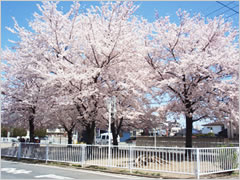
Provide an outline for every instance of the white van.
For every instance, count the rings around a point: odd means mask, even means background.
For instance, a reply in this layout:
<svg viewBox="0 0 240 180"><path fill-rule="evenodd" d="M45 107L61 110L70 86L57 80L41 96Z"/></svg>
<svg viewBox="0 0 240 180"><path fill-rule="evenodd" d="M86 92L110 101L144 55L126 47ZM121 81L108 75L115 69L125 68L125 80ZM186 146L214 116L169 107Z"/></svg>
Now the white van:
<svg viewBox="0 0 240 180"><path fill-rule="evenodd" d="M103 145L108 145L109 136L108 133L103 133L98 137L96 137L96 144ZM110 136L111 144L113 144L112 132L111 134L110 132ZM119 135L117 139L118 143L120 142L120 138Z"/></svg>

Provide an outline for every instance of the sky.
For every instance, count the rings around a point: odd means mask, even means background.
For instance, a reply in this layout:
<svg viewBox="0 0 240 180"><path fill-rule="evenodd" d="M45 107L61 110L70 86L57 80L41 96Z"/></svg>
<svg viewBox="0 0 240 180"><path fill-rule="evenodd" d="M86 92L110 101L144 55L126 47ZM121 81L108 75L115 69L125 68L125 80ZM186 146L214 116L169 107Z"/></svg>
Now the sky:
<svg viewBox="0 0 240 180"><path fill-rule="evenodd" d="M169 16L171 21L177 23L177 18L176 13L179 9L188 11L192 15L200 13L203 17L213 18L222 14L223 14L226 20L233 22L233 26L239 29L239 14L233 14L239 11L239 1L221 1L218 3L215 1L136 1L135 4L140 6L135 13L136 15L141 16L151 22L154 21L156 10L160 16ZM9 39L15 41L17 40L17 36L6 30L6 26L7 27L13 28L14 24L12 17L14 17L20 26L22 26L28 29L28 22L33 20L33 12L39 12L36 4L41 4L41 1L1 1L1 48L6 50L6 47L10 47L14 45L8 41ZM99 5L99 1L80 1L82 9L88 8L92 5ZM64 12L68 11L72 1L65 1L59 3L59 9L62 8ZM222 4L229 6L231 9L225 8ZM180 122L184 126L185 122Z"/></svg>

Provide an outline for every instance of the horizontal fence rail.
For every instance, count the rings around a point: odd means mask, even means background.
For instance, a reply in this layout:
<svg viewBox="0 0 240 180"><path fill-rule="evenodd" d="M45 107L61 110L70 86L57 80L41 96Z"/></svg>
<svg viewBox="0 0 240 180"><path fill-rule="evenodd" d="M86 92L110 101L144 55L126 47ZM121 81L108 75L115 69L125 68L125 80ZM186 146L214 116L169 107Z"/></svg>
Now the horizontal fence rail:
<svg viewBox="0 0 240 180"><path fill-rule="evenodd" d="M66 162L79 164L83 166L88 165L92 165L110 167L130 169L130 171L135 170L142 170L175 173L195 175L198 179L200 175L204 175L223 172L239 170L239 147L203 148L186 148L164 147L154 147L132 146L111 146L110 151L109 150L108 145L89 145L81 144L77 145L47 144L26 143L12 142L1 142L1 156L23 158L34 159L48 161Z"/></svg>

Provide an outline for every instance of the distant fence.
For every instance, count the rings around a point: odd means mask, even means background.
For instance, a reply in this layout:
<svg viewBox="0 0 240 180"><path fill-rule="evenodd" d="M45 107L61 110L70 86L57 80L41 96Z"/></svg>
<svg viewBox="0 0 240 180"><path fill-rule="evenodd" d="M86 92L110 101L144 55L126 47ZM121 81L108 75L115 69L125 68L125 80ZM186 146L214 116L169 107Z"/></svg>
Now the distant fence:
<svg viewBox="0 0 240 180"><path fill-rule="evenodd" d="M239 140L237 139L220 138L216 137L193 137L192 141L193 147L199 148L206 147L218 147L222 145L226 146L230 146L239 147ZM185 147L185 137L156 137L156 146L159 147ZM155 142L155 138L154 137L144 136L138 136L140 137L136 137L136 146L154 146Z"/></svg>
<svg viewBox="0 0 240 180"><path fill-rule="evenodd" d="M34 159L49 161L66 162L79 164L83 166L90 165L121 168L129 169L130 173L133 170L142 170L162 172L185 174L194 175L199 179L200 175L202 175L239 170L239 148L235 147L211 148L184 148L162 147L124 146L111 146L110 151L108 146L104 145L68 145L21 143L17 143L1 142L1 156L10 157Z"/></svg>

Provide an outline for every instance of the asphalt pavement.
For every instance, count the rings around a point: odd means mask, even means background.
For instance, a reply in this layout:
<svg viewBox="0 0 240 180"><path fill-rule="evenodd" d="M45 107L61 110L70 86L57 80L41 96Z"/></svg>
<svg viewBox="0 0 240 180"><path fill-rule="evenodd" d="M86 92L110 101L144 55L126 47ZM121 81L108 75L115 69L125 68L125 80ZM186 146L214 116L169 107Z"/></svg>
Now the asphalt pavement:
<svg viewBox="0 0 240 180"><path fill-rule="evenodd" d="M146 178L134 176L117 174L94 171L91 171L79 169L67 168L51 166L48 165L32 164L11 161L1 160L1 179L148 179Z"/></svg>

